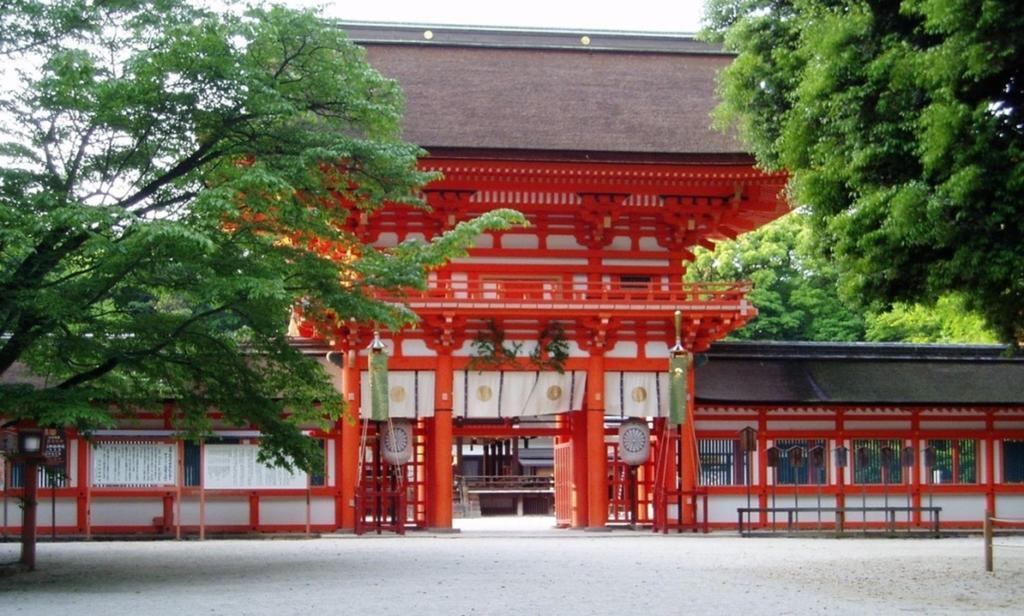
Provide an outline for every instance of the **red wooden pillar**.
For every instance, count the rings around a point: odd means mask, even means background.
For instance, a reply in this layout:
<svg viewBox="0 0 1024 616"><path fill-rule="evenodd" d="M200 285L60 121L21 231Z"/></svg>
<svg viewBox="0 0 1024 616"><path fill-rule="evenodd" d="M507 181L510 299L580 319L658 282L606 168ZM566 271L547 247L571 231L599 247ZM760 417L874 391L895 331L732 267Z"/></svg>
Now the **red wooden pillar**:
<svg viewBox="0 0 1024 616"><path fill-rule="evenodd" d="M569 413L569 420L571 433L572 477L573 491L571 524L572 528L585 528L588 523L588 478L586 433L586 410Z"/></svg>
<svg viewBox="0 0 1024 616"><path fill-rule="evenodd" d="M585 429L587 482L587 514L586 527L591 528L604 528L608 517L608 495L607 454L604 435L604 414L605 408L604 399L605 363L602 349L596 347L592 352L588 365L587 388L588 395L585 416Z"/></svg>
<svg viewBox="0 0 1024 616"><path fill-rule="evenodd" d="M683 499L683 508L680 522L687 524L694 524L696 517L696 499L693 493L698 484L698 472L699 464L698 447L695 430L695 407L694 400L695 372L692 368L687 371L687 411L683 421L679 427L682 452L680 473L681 489L689 494Z"/></svg>
<svg viewBox="0 0 1024 616"><path fill-rule="evenodd" d="M435 394L432 440L430 445L427 476L429 483L427 494L427 526L436 529L451 529L453 520L453 478L452 469L453 423L452 395L454 379L451 350L446 348L438 355L435 376Z"/></svg>
<svg viewBox="0 0 1024 616"><path fill-rule="evenodd" d="M922 443L920 429L920 409L912 409L912 429L913 439L910 445L913 449L915 458L912 466L908 467L908 471L912 473L911 482L912 496L910 506L917 507L922 506L921 497L921 459ZM921 525L922 517L920 509L912 512L912 524L918 527Z"/></svg>
<svg viewBox="0 0 1024 616"><path fill-rule="evenodd" d="M846 467L839 466L836 470L836 487L835 506L838 508L844 508L846 504L845 498L846 484ZM836 412L835 428L836 426L836 447L846 447L845 442L845 411L839 408ZM853 452L848 450L846 463L849 466ZM829 464L834 464L834 454L829 462Z"/></svg>
<svg viewBox="0 0 1024 616"><path fill-rule="evenodd" d="M996 440L993 436L994 426L994 418L992 409L986 409L985 459L984 463L986 474L986 511L990 512L994 516L998 515L995 488L995 454Z"/></svg>
<svg viewBox="0 0 1024 616"><path fill-rule="evenodd" d="M360 373L357 360L357 352L352 344L342 360L342 390L346 405L346 411L340 422L341 439L335 453L340 497L336 519L336 525L343 530L355 530L355 502L360 446Z"/></svg>

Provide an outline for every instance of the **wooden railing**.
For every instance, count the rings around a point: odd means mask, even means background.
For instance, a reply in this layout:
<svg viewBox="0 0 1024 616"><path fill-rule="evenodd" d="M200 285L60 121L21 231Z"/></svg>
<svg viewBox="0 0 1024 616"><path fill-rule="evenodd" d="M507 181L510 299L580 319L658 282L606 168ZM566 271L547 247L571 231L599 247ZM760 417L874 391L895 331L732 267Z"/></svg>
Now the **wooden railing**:
<svg viewBox="0 0 1024 616"><path fill-rule="evenodd" d="M400 294L394 293L384 294L386 298L401 299L411 302L478 302L499 301L507 303L554 303L577 304L611 303L632 304L727 304L741 302L753 286L748 282L708 283L663 283L656 281L637 286L602 283L563 282L549 279L523 279L517 280L434 281L424 290L410 290Z"/></svg>
<svg viewBox="0 0 1024 616"><path fill-rule="evenodd" d="M502 492L513 493L554 493L554 478L549 476L537 476L515 475L507 476L488 475L484 476L456 476L457 492L462 491L469 493L479 493L483 492L494 493Z"/></svg>

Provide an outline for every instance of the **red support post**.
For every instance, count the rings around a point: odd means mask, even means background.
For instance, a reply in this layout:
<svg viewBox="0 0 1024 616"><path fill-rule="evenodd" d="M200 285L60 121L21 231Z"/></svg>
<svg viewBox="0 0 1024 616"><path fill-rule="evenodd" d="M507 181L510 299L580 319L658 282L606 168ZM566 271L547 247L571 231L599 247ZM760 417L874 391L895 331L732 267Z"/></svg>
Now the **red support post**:
<svg viewBox="0 0 1024 616"><path fill-rule="evenodd" d="M338 512L336 516L336 524L341 529L355 531L356 519L356 491L360 443L360 373L356 359L357 353L353 344L344 355L342 361L342 389L346 407L345 413L339 422L341 435L336 453L339 493Z"/></svg>
<svg viewBox="0 0 1024 616"><path fill-rule="evenodd" d="M587 432L586 416L587 410L570 413L572 466L573 502L571 526L575 528L585 528L588 524L589 507L588 502Z"/></svg>
<svg viewBox="0 0 1024 616"><path fill-rule="evenodd" d="M427 493L427 526L436 529L451 529L453 522L453 475L452 471L453 423L452 397L454 376L451 351L446 349L438 355L435 382L435 408L433 422L433 438L429 452L427 475L429 486Z"/></svg>
<svg viewBox="0 0 1024 616"><path fill-rule="evenodd" d="M608 515L607 472L607 455L604 437L604 387L605 375L603 351L596 347L592 352L588 367L587 387L588 397L585 415L585 430L587 477L587 528L605 528Z"/></svg>

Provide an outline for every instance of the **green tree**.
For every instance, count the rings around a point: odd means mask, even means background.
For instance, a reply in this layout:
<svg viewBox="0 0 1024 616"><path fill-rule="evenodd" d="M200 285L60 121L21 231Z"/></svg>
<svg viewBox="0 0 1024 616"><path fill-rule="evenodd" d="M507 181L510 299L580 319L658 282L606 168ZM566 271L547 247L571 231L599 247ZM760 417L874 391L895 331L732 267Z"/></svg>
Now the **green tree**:
<svg viewBox="0 0 1024 616"><path fill-rule="evenodd" d="M954 295L942 296L933 306L897 304L888 312L868 316L865 338L870 341L889 342L941 343L994 343L999 340L987 327L983 319L967 310L961 297Z"/></svg>
<svg viewBox="0 0 1024 616"><path fill-rule="evenodd" d="M847 305L838 295L836 273L833 267L814 250L806 214L795 210L782 218L734 240L719 242L713 252L699 247L695 250L696 258L687 271L687 279L693 281L751 280L755 285L748 298L758 309L759 313L756 319L731 335L736 339L834 341L855 341L863 339L865 324L861 313Z"/></svg>
<svg viewBox="0 0 1024 616"><path fill-rule="evenodd" d="M1021 343L1024 338L1024 221L1018 212L1024 186L1024 15L1018 3L1005 0L906 0L902 2L798 0L711 0L707 9L708 35L721 38L738 56L720 77L719 125L736 127L764 168L789 170L791 201L809 208L822 246L836 260L843 295L868 305L919 302L930 306L947 293L959 294L966 308L980 313L1002 341Z"/></svg>
<svg viewBox="0 0 1024 616"><path fill-rule="evenodd" d="M177 428L194 435L209 430L208 410L215 407L230 422L261 429L266 460L314 469L322 454L297 425L336 418L342 405L322 369L290 346L285 330L293 307L300 303L305 317L327 323L334 317L398 326L414 318L404 307L374 300L376 290L422 286L424 270L462 252L482 229L522 222L520 216L503 210L462 225L429 244L413 241L384 252L359 243L346 224L347 204L367 212L388 203L419 205L417 189L433 177L415 169L422 150L399 139L402 98L399 87L370 68L362 50L312 13L274 7L209 11L180 1L18 0L4 2L0 28L6 70L19 78L0 95L0 262L0 375L20 361L46 381L40 388L6 384L0 390L5 417L33 417L43 424L89 428L111 424L116 414L149 407L164 397L177 400Z"/></svg>

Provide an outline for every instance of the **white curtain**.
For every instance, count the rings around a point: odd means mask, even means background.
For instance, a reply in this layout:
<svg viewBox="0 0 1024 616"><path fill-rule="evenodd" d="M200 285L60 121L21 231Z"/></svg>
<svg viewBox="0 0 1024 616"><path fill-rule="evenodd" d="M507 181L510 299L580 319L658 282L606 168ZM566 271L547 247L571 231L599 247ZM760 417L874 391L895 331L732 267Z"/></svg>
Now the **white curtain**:
<svg viewBox="0 0 1024 616"><path fill-rule="evenodd" d="M409 418L432 417L434 413L435 375L433 371L388 371L389 416L393 418ZM364 370L361 374L361 392L362 408L369 409L369 385L368 372Z"/></svg>
<svg viewBox="0 0 1024 616"><path fill-rule="evenodd" d="M553 372L498 372L457 371L454 375L454 415L470 418L496 418L546 415L582 409L585 394L586 374L583 370L561 373Z"/></svg>
<svg viewBox="0 0 1024 616"><path fill-rule="evenodd" d="M663 417L668 415L668 372L607 372L605 378L605 403L607 415L618 415L622 417Z"/></svg>

